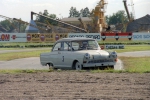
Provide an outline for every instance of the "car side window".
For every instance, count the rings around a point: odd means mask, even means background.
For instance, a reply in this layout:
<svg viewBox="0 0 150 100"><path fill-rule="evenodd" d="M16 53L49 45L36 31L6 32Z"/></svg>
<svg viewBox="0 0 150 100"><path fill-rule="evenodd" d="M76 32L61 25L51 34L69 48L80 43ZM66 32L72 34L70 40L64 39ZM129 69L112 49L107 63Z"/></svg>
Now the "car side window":
<svg viewBox="0 0 150 100"><path fill-rule="evenodd" d="M69 42L64 42L64 51L71 51L71 43Z"/></svg>
<svg viewBox="0 0 150 100"><path fill-rule="evenodd" d="M78 42L74 42L73 40L72 45L72 47L75 51L79 49L79 43Z"/></svg>
<svg viewBox="0 0 150 100"><path fill-rule="evenodd" d="M56 44L55 45L53 49L53 51L59 51L61 48L61 43L60 42Z"/></svg>

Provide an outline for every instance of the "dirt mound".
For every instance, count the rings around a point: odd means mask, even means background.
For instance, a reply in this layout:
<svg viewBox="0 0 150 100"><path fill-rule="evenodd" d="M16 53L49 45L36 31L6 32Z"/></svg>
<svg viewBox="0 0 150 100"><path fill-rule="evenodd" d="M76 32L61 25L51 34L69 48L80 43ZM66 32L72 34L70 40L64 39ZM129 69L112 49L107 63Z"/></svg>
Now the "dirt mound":
<svg viewBox="0 0 150 100"><path fill-rule="evenodd" d="M87 72L67 71L55 72L57 71L53 72L45 73L23 74L0 74L0 98L3 100L74 100L115 100L129 100L127 99L138 100L149 100L150 98L150 73L144 74L140 74L136 73L132 74L126 73L95 73Z"/></svg>

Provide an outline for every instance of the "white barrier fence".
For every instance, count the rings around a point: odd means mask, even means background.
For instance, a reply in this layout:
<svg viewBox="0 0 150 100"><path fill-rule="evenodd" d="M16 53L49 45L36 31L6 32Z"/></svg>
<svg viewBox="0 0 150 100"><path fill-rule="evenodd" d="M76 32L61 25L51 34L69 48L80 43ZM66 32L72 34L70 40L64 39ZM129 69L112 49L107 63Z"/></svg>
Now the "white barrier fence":
<svg viewBox="0 0 150 100"><path fill-rule="evenodd" d="M8 42L27 42L26 33L0 33L0 43L3 42L1 43Z"/></svg>
<svg viewBox="0 0 150 100"><path fill-rule="evenodd" d="M0 33L0 43L9 42L28 42L27 39L27 33ZM102 41L101 33L64 33L67 35L65 36L70 38L79 37L83 37L96 39L98 41ZM150 41L150 33L142 33L138 32L140 33L132 33L132 37L131 35L132 39L130 40L135 41ZM44 41L40 41L38 42L42 42ZM108 36L107 36L108 38L110 37ZM111 38L113 37L111 36L110 36ZM53 37L52 38L56 38L54 37ZM57 39L53 39L55 40ZM50 40L49 42L51 42Z"/></svg>
<svg viewBox="0 0 150 100"><path fill-rule="evenodd" d="M133 33L132 37L132 41L134 41L141 40L141 41L145 40L147 40L145 41L150 40L150 33Z"/></svg>

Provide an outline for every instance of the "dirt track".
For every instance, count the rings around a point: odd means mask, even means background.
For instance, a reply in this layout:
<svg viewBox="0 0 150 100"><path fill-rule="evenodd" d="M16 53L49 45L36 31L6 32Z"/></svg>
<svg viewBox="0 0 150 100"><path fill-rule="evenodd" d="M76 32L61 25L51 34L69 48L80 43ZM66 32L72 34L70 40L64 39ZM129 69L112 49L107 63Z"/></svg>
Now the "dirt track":
<svg viewBox="0 0 150 100"><path fill-rule="evenodd" d="M150 100L150 73L145 74L133 73L135 74L123 73L95 73L87 72L67 71L63 71L59 72L55 71L55 72L44 73L24 74L0 74L0 96L1 100L63 100L70 100L74 99L77 100Z"/></svg>

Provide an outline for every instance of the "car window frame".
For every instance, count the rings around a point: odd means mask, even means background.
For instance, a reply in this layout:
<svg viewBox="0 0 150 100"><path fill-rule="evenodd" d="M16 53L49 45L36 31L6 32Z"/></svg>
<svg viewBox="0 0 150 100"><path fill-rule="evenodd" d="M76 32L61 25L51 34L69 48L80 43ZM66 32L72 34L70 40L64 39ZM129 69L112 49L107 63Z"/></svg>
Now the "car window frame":
<svg viewBox="0 0 150 100"><path fill-rule="evenodd" d="M61 44L63 43L60 42L56 42L53 47L52 49L53 53L55 51L61 51L61 47L62 49L61 45L62 46ZM59 43L60 43L60 50L54 50L55 46Z"/></svg>
<svg viewBox="0 0 150 100"><path fill-rule="evenodd" d="M63 48L62 46L63 50L61 51L68 51L72 51L72 48L71 41L64 41L62 43ZM68 49L66 50L65 49L65 42L67 45L67 42L69 43L70 42L70 47L68 44ZM69 48L70 48L71 49L69 49Z"/></svg>

